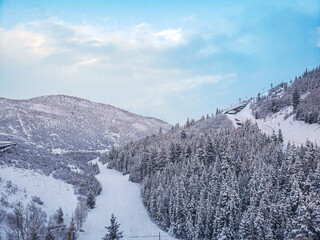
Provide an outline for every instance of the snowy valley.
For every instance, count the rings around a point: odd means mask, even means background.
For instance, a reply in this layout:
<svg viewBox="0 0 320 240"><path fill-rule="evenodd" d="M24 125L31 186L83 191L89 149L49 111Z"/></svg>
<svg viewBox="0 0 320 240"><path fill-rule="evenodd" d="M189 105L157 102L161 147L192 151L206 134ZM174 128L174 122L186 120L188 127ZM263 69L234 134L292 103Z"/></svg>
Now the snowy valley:
<svg viewBox="0 0 320 240"><path fill-rule="evenodd" d="M259 239L320 239L320 148L320 104L318 92L320 88L320 69L318 68L296 79L292 84L273 87L266 93L250 99L224 111L217 111L216 116L187 121L183 126L172 126L158 119L142 117L111 106L62 95L41 97L28 100L18 100L0 99L0 141L12 141L15 145L1 150L0 177L1 200L0 223L0 239L49 239L72 239L91 240L103 238L107 231L105 227L110 225L110 218L113 213L123 232L123 239L179 239L232 239L236 240ZM38 221L29 220L32 213Z"/></svg>
<svg viewBox="0 0 320 240"><path fill-rule="evenodd" d="M61 227L51 230L56 237L64 239L63 232L67 233L70 222L78 203L86 202L86 197L92 192L94 199L102 190L101 185L95 176L99 171L98 165L88 162L111 148L145 136L157 133L161 128L164 133L172 127L163 121L153 118L139 116L105 104L95 103L83 99L61 95L41 97L27 100L20 100L0 99L0 142L4 147L9 143L14 145L1 149L0 154L1 161L0 166L1 209L0 214L0 236L5 240L7 233L12 233L12 224L6 215L15 209L20 211L21 218L28 213L25 208L33 204L46 214L46 227ZM54 219L59 208L63 210L64 221L57 223ZM102 229L109 224L110 215L104 215L104 225ZM19 232L27 237L31 230ZM145 209L141 209L145 213L144 218L150 221ZM132 217L139 217L139 210ZM40 234L45 234L47 230L42 230ZM103 233L99 238L103 237Z"/></svg>

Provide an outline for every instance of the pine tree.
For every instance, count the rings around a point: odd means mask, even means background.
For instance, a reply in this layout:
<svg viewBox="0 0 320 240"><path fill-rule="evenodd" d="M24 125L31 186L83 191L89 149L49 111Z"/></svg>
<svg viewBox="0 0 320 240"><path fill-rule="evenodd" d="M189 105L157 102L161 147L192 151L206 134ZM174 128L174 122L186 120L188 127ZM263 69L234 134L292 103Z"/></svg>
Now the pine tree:
<svg viewBox="0 0 320 240"><path fill-rule="evenodd" d="M167 158L167 154L165 148L163 147L161 147L157 154L157 155L154 166L154 170L156 171L161 170L165 167Z"/></svg>
<svg viewBox="0 0 320 240"><path fill-rule="evenodd" d="M278 134L278 142L282 144L284 142L282 133L281 129L279 129Z"/></svg>
<svg viewBox="0 0 320 240"><path fill-rule="evenodd" d="M186 132L183 130L182 129L180 136L181 134L181 140L188 138L187 137Z"/></svg>
<svg viewBox="0 0 320 240"><path fill-rule="evenodd" d="M196 233L197 239L204 239L205 235L206 223L206 200L205 191L203 188L200 193L199 204L198 204L196 220Z"/></svg>
<svg viewBox="0 0 320 240"><path fill-rule="evenodd" d="M188 117L187 120L184 126L184 128L190 128L190 122Z"/></svg>
<svg viewBox="0 0 320 240"><path fill-rule="evenodd" d="M179 180L177 192L177 196L176 209L175 211L176 215L176 232L177 236L182 237L184 237L185 231L186 216L185 215L184 199L183 195L185 191L183 182L180 180Z"/></svg>
<svg viewBox="0 0 320 240"><path fill-rule="evenodd" d="M279 239L279 240L284 238L284 226L285 222L283 210L281 204L277 204L273 203L270 208L270 228L269 233L270 239Z"/></svg>
<svg viewBox="0 0 320 240"><path fill-rule="evenodd" d="M311 193L304 202L300 205L299 204L298 212L298 216L294 219L292 233L291 231L291 236L295 238L301 238L320 239L320 198L315 193Z"/></svg>
<svg viewBox="0 0 320 240"><path fill-rule="evenodd" d="M175 145L172 141L169 148L169 159L171 163L175 163L177 160L176 146Z"/></svg>
<svg viewBox="0 0 320 240"><path fill-rule="evenodd" d="M214 163L215 157L215 153L213 145L211 140L210 137L207 137L206 142L205 151L204 155L205 153L205 161L207 165L208 166Z"/></svg>
<svg viewBox="0 0 320 240"><path fill-rule="evenodd" d="M63 224L64 220L64 216L63 218L64 215L61 207L57 210L56 215L56 223L59 224Z"/></svg>
<svg viewBox="0 0 320 240"><path fill-rule="evenodd" d="M273 131L273 132L271 136L271 139L275 142L279 141L278 140L274 130Z"/></svg>
<svg viewBox="0 0 320 240"><path fill-rule="evenodd" d="M251 239L253 235L253 231L254 225L252 219L252 210L251 205L243 214L241 221L239 225L239 234L240 240L246 240Z"/></svg>
<svg viewBox="0 0 320 240"><path fill-rule="evenodd" d="M279 111L279 108L277 100L274 98L271 100L271 110L274 114L275 113Z"/></svg>
<svg viewBox="0 0 320 240"><path fill-rule="evenodd" d="M292 99L293 109L296 110L298 105L299 105L300 101L300 94L297 88L295 88L292 94Z"/></svg>
<svg viewBox="0 0 320 240"><path fill-rule="evenodd" d="M93 209L95 205L95 197L92 191L91 190L90 188L86 202L86 205L91 209Z"/></svg>
<svg viewBox="0 0 320 240"><path fill-rule="evenodd" d="M104 238L101 239L105 240L118 240L122 238L123 238L123 232L121 231L119 231L120 224L116 221L116 218L113 213L110 220L111 224L111 225L107 227L104 228L106 228L108 232L106 234Z"/></svg>

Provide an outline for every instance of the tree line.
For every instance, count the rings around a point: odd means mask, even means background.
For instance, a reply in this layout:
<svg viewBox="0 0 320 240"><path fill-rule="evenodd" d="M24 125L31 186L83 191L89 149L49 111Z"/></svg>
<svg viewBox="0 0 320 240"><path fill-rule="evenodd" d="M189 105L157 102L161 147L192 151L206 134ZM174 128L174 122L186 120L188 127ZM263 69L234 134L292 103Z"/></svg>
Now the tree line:
<svg viewBox="0 0 320 240"><path fill-rule="evenodd" d="M318 146L308 141L303 145L297 146L290 144L284 147L281 132L269 136L262 134L257 125L246 121L240 128L232 130L204 131L196 132L184 127L173 133L155 135L119 148L113 148L105 158L109 162L109 166L125 173L130 173L130 180L142 183L142 197L151 217L157 222L160 227L177 237L183 239L294 239L298 237L303 238L320 239L320 151Z"/></svg>

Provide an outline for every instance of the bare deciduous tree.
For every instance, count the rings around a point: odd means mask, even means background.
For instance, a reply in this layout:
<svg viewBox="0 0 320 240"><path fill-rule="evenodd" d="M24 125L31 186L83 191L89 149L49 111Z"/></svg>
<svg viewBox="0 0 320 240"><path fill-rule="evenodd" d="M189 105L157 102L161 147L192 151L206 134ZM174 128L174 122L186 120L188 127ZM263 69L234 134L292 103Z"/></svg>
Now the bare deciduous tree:
<svg viewBox="0 0 320 240"><path fill-rule="evenodd" d="M78 229L80 230L82 228L83 224L85 221L87 217L88 213L88 209L85 203L81 201L79 201L75 210L74 215L75 220L77 228Z"/></svg>

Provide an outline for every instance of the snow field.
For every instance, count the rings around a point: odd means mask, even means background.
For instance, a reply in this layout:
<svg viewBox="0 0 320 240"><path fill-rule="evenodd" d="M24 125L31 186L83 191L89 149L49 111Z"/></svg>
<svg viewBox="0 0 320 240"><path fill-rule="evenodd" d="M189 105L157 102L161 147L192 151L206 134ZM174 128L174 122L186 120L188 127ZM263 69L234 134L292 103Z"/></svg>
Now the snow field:
<svg viewBox="0 0 320 240"><path fill-rule="evenodd" d="M43 175L32 170L18 168L6 166L5 168L0 168L0 175L2 182L0 185L1 194L1 198L6 192L4 181L11 181L13 185L16 185L18 189L15 194L8 194L7 201L11 204L19 201L25 206L32 201L32 196L38 196L44 204L40 207L46 212L48 221L50 216L54 214L59 207L61 207L64 213L64 220L65 224L69 224L73 213L77 204L77 198L73 190L73 186L50 176ZM0 232L3 231L3 226L1 226Z"/></svg>

